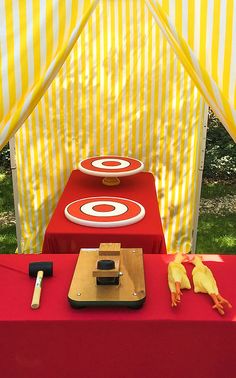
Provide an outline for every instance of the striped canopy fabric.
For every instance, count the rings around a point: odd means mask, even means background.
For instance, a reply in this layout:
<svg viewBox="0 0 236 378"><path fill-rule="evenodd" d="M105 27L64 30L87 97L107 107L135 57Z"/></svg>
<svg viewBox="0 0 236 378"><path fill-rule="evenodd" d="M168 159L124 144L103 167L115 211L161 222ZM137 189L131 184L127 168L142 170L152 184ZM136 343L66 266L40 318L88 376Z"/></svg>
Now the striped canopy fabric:
<svg viewBox="0 0 236 378"><path fill-rule="evenodd" d="M236 4L235 0L146 0L146 3L156 21L171 45L180 60L198 88L208 103L222 122L235 142L236 140Z"/></svg>
<svg viewBox="0 0 236 378"><path fill-rule="evenodd" d="M230 32L232 45L229 53L225 37L213 42L214 33L222 26L218 19L218 8L224 1L170 0L156 1L140 0L68 1L13 0L0 3L1 30L0 37L0 73L1 77L0 102L1 125L0 130L0 142L2 147L18 128L16 136L17 180L19 198L19 209L22 239L21 246L23 252L40 252L45 228L72 169L77 168L79 160L91 155L114 154L133 156L144 161L146 170L152 171L156 178L156 184L168 252L188 252L191 248L193 217L196 210L197 181L200 155L200 142L204 124L205 100L211 105L232 135L236 136L233 110L235 85L228 82L219 52L229 58L233 82L235 77L232 71L234 26L224 33L229 37ZM215 61L213 53L209 49L209 38L204 33L212 24L211 43L217 46L219 59ZM229 9L225 5L225 18ZM211 59L210 71L208 58L209 54ZM204 42L199 41L199 33Z"/></svg>
<svg viewBox="0 0 236 378"><path fill-rule="evenodd" d="M38 102L64 62L99 0L46 0L0 0L0 7L0 127L0 149L19 128L32 111Z"/></svg>

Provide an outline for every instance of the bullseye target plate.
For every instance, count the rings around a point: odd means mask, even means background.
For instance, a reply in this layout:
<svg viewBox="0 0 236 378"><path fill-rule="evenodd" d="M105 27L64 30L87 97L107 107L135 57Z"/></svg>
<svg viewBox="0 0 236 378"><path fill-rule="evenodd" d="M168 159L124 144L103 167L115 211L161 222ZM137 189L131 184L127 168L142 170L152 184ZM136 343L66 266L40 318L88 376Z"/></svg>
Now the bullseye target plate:
<svg viewBox="0 0 236 378"><path fill-rule="evenodd" d="M92 227L101 227L106 228L127 226L135 223L141 220L145 214L145 210L142 205L135 201L123 198L115 197L100 197L90 197L77 200L67 205L65 209L65 217L72 222L82 225Z"/></svg>
<svg viewBox="0 0 236 378"><path fill-rule="evenodd" d="M84 173L95 176L108 177L119 177L132 175L137 173L143 170L144 164L140 161L136 159L128 157L114 156L97 156L95 157L91 157L81 161L79 164L78 168Z"/></svg>

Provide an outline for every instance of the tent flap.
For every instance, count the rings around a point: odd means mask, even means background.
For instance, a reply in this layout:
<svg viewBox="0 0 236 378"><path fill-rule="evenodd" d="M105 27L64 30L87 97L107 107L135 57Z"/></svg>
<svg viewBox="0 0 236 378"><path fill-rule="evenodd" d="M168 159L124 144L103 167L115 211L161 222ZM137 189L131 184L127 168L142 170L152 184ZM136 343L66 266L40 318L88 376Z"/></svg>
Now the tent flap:
<svg viewBox="0 0 236 378"><path fill-rule="evenodd" d="M228 2L222 1L221 8L221 17L225 17L225 24L222 25L217 10L220 6L220 1L206 2L198 2L189 14L188 22L192 22L192 29L195 25L199 26L196 18L201 14L200 27L209 34L212 29L211 39L207 45L206 41L208 36L199 34L199 30L194 32L198 34L198 38L204 38L205 42L205 50L203 55L198 43L193 44L192 49L187 42L189 37L186 28L176 28L177 18L170 18L157 0L145 0L155 20L197 87L204 97L206 101L224 125L231 136L236 142L236 109L235 105L236 73L236 54L235 43L232 42L236 40L236 26L232 26L233 15L236 15L236 4L234 1ZM221 33L225 34L225 39L220 38L218 41L218 46L214 46L214 39ZM219 50L224 52L223 63L222 62L222 57L216 55ZM182 10L183 23L186 15L183 8ZM179 1L173 1L171 5L172 7L174 2L179 7ZM213 72L219 72L216 78L213 77ZM213 64L209 71L209 61ZM170 11L168 6L166 12ZM215 31L212 30L215 25Z"/></svg>
<svg viewBox="0 0 236 378"><path fill-rule="evenodd" d="M69 2L52 0L47 2L45 7L40 5L40 1L33 1L28 4L24 0L19 0L18 4L14 4L10 1L5 3L5 8L2 1L0 7L0 21L3 29L0 35L1 41L0 68L0 83L2 83L0 90L0 149L8 142L10 138L18 129L31 113L56 75L82 31L91 14L95 8L99 0L90 1L86 0L79 1L73 0ZM24 24L21 18L22 14L24 18Z"/></svg>

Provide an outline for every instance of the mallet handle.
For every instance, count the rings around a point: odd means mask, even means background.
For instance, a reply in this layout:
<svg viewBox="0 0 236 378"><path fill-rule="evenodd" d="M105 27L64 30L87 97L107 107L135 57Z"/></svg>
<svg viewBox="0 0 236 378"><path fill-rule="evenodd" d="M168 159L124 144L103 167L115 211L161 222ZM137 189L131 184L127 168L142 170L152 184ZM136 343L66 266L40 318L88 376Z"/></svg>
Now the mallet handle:
<svg viewBox="0 0 236 378"><path fill-rule="evenodd" d="M38 271L36 280L34 288L33 296L31 306L32 309L36 309L39 308L40 304L40 300L41 290L43 276L44 272L42 271Z"/></svg>

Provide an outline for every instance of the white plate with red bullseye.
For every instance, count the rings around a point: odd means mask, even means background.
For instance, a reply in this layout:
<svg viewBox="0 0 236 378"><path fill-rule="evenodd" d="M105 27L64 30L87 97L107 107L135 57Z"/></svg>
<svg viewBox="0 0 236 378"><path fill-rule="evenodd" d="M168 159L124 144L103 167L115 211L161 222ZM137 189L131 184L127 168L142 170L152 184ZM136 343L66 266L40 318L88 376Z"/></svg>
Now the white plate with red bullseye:
<svg viewBox="0 0 236 378"><path fill-rule="evenodd" d="M86 174L103 177L119 177L132 175L136 174L140 172L144 169L144 164L140 160L128 157L116 156L97 156L93 157L90 157L81 161L78 166L79 170Z"/></svg>
<svg viewBox="0 0 236 378"><path fill-rule="evenodd" d="M72 202L65 207L65 217L70 221L84 226L95 227L118 227L127 226L141 221L145 215L145 208L139 203L130 199L115 197L102 196L100 197L90 197L77 200Z"/></svg>

